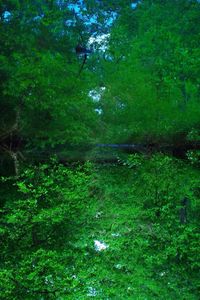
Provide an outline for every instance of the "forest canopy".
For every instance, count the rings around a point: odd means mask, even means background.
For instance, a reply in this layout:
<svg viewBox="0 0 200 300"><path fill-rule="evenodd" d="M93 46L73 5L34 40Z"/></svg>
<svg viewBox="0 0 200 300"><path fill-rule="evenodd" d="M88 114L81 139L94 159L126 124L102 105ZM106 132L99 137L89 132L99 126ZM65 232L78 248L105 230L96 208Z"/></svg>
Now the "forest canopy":
<svg viewBox="0 0 200 300"><path fill-rule="evenodd" d="M89 1L84 2L57 1L5 1L1 5L1 107L2 113L1 124L1 136L7 138L12 131L16 136L16 140L23 139L29 147L51 146L67 143L73 144L105 142L128 142L133 143L137 141L154 143L179 139L182 144L192 129L199 131L199 72L200 68L199 51L199 1L167 1L135 1L135 7L128 1ZM90 51L83 69L79 75L84 57L84 53L77 54L75 50L78 44ZM99 96L98 101L88 95L95 90ZM107 36L106 43L102 37ZM100 92L103 86L104 92Z"/></svg>
<svg viewBox="0 0 200 300"><path fill-rule="evenodd" d="M199 234L198 230L200 187L199 177L200 139L200 0L78 0L40 0L34 1L6 0L0 2L0 159L0 237L1 243L0 266L0 298L6 300L91 299L178 299L198 299L199 273Z"/></svg>

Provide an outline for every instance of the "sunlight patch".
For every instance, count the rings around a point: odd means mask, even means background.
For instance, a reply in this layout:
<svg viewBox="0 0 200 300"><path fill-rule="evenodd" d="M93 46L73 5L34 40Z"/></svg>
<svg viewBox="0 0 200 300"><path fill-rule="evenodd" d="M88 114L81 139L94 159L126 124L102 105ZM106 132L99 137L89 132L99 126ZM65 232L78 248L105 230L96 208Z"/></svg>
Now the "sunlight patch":
<svg viewBox="0 0 200 300"><path fill-rule="evenodd" d="M119 233L112 233L112 235L111 233L112 237L120 237L122 235Z"/></svg>
<svg viewBox="0 0 200 300"><path fill-rule="evenodd" d="M94 287L90 287L88 288L88 292L87 296L92 297L96 297L97 295L97 291Z"/></svg>
<svg viewBox="0 0 200 300"><path fill-rule="evenodd" d="M99 240L94 240L94 244L95 250L99 252L102 251L106 250L109 246L103 242L97 241Z"/></svg>

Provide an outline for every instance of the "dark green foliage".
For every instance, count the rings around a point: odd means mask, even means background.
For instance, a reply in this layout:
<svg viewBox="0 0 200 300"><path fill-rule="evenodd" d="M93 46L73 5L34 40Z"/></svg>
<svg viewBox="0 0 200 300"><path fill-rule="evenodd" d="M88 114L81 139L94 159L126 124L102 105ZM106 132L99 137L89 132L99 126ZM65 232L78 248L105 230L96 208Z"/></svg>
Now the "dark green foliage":
<svg viewBox="0 0 200 300"><path fill-rule="evenodd" d="M99 1L95 0L79 1L27 1L9 0L0 2L0 108L1 112L0 129L0 169L2 176L0 182L0 299L5 300L83 300L92 298L102 300L121 299L156 300L199 300L198 290L200 262L198 221L200 216L200 183L199 179L200 145L200 80L200 52L199 48L200 28L200 2L195 0L145 0L137 1L121 0ZM129 143L137 146L106 148L100 146L109 143ZM87 59L74 51L78 45L89 50ZM178 154L179 160L162 153L157 152L162 150ZM136 148L143 153L128 155L124 151L132 151ZM94 165L86 159L101 162ZM106 47L101 37L107 38ZM57 159L49 158L57 153Z"/></svg>
<svg viewBox="0 0 200 300"><path fill-rule="evenodd" d="M95 125L95 114L92 101L88 96L89 88L88 82L91 81L89 71L84 79L78 78L78 72L80 68L80 63L77 59L75 52L75 48L80 37L73 26L68 26L67 22L73 18L73 14L66 5L61 8L56 1L29 1L25 3L24 1L7 1L3 4L0 4L1 11L0 28L1 42L0 63L0 76L1 80L0 95L1 99L0 108L2 112L0 135L0 144L3 145L4 151L16 151L16 146L18 146L23 138L25 144L31 143L28 148L30 149L34 146L40 147L57 145L66 142L74 144L89 141L93 138L93 132Z"/></svg>
<svg viewBox="0 0 200 300"><path fill-rule="evenodd" d="M101 105L103 112L102 118L107 125L108 140L118 141L132 141L153 142L182 143L192 127L199 129L200 112L199 101L199 46L200 26L196 18L200 19L200 4L196 1L147 1L143 0L135 10L127 9L118 19L113 28L108 54L111 56L110 61L103 64L106 70L105 77L105 84L106 90Z"/></svg>

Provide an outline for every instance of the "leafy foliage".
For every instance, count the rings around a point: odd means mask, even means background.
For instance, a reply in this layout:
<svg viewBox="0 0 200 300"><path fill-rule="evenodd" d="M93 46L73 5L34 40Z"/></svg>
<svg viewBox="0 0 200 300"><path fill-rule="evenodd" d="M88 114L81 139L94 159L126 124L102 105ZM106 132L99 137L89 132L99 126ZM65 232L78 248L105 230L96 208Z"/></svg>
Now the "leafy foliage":
<svg viewBox="0 0 200 300"><path fill-rule="evenodd" d="M144 1L139 2L136 9L127 8L119 17L112 30L108 54L110 58L108 62L104 63L105 73L105 85L106 89L101 105L103 111L102 118L107 125L108 140L118 141L167 142L182 142L192 127L199 129L199 46L198 41L200 32L200 28L196 21L200 14L200 4L196 1Z"/></svg>
<svg viewBox="0 0 200 300"><path fill-rule="evenodd" d="M57 292L62 295L66 289L70 287L70 279L66 279L70 276L70 264L73 263L73 254L72 250L67 251L75 233L81 225L82 221L81 215L91 204L89 185L91 178L91 168L90 163L72 170L61 165L56 164L53 162L50 164L43 164L37 167L30 168L26 169L17 182L14 182L16 189L14 202L7 200L1 212L1 236L2 242L1 261L4 262L1 266L1 290L0 294L2 299L19 299L23 298L30 299L44 294L49 297ZM66 287L65 282L69 282Z"/></svg>
<svg viewBox="0 0 200 300"><path fill-rule="evenodd" d="M85 79L78 77L80 63L75 55L75 48L80 37L73 26L68 26L66 22L74 16L67 5L61 7L54 1L38 1L35 3L28 1L27 5L20 1L8 1L4 4L1 4L1 44L0 65L1 87L0 94L2 99L0 104L5 116L2 118L1 135L7 136L11 133L18 135L18 139L22 138L38 147L51 146L62 144L66 142L76 144L93 138L93 127L95 127L95 114L92 102L88 96L89 88L88 82L92 82L88 71ZM4 17L9 13L10 18Z"/></svg>
<svg viewBox="0 0 200 300"><path fill-rule="evenodd" d="M1 289L1 296L5 299L38 299L42 298L47 299L85 299L94 296L98 299L131 299L135 296L139 299L164 299L168 298L187 299L198 299L196 287L198 283L199 257L198 251L199 237L198 233L199 189L198 171L193 170L190 166L168 157L161 155L156 155L148 159L144 156L135 155L129 157L124 166L100 167L89 164L71 169L58 164L44 165L26 170L16 184L17 190L14 202L7 201L2 211L1 225L1 234L3 243L1 257ZM181 216L185 207L182 201L183 197L188 197L185 220ZM98 250L95 246L95 240L103 246Z"/></svg>
<svg viewBox="0 0 200 300"><path fill-rule="evenodd" d="M1 177L0 224L1 251L0 256L0 298L7 300L90 299L161 299L199 300L198 292L200 259L198 226L200 190L199 174L200 116L199 101L200 89L199 72L200 2L195 0L135 0L99 1L95 0L81 1L28 1L8 0L0 3L0 99L1 118L0 123L0 170L6 177ZM173 148L172 153L182 151L182 159L176 159L159 151ZM118 153L118 145L112 143L125 143L123 150L143 152L136 154ZM101 158L101 164L86 162L86 157L94 161ZM104 149L105 143L114 146L114 150ZM85 54L74 51L78 48L87 50ZM57 153L57 158L50 159L50 155ZM127 143L138 144L128 147ZM96 142L99 147L94 148Z"/></svg>

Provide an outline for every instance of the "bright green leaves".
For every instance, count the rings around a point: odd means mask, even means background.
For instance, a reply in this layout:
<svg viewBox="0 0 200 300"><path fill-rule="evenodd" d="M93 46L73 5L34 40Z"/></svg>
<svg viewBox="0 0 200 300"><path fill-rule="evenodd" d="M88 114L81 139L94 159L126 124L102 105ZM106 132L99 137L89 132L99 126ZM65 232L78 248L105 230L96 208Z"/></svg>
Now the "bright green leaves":
<svg viewBox="0 0 200 300"><path fill-rule="evenodd" d="M48 159L52 152L59 152L60 161L70 160L66 152L71 149L73 159L77 150L70 146L84 144L101 139L102 143L125 142L145 144L165 145L188 143L197 148L199 141L199 22L199 3L195 1L157 1L143 0L132 10L129 1L90 1L86 2L87 11L82 3L77 18L69 10L65 1L8 1L1 5L1 52L0 56L1 102L2 119L1 124L1 147L16 153L22 137L27 150L25 156L27 164L30 157L44 161L26 169L16 178L2 179L2 189L0 217L1 252L0 257L0 298L7 300L36 299L85 299L92 297L99 299L194 299L198 299L196 288L199 261L197 221L199 217L199 151L188 151L188 158L194 168L187 162L182 162L162 154L152 155L152 149L145 155L134 154L123 160L123 165L93 166L89 163L78 165L64 166ZM75 48L80 39L80 31L86 44L91 32L98 36L108 32L110 14L118 19L109 35L110 43L104 54L96 52L91 54L79 77L82 58L76 58ZM90 28L86 26L85 20L92 15L95 20ZM11 14L8 20L2 15L6 9ZM98 29L104 20L104 26L99 34ZM90 97L93 91L97 99Z"/></svg>
<svg viewBox="0 0 200 300"><path fill-rule="evenodd" d="M135 156L129 157L128 165L133 169L135 176L133 191L137 194L138 202L140 198L143 208L142 215L146 222L151 222L148 238L150 246L154 252L153 256L155 260L153 264L159 268L162 266L167 269L175 263L181 264L181 270L184 270L186 276L189 268L191 273L195 277L197 273L198 256L196 251L199 238L197 231L197 220L195 216L199 206L198 203L199 195L198 191L199 187L199 181L195 179L197 175L196 171L181 163L169 157L160 155L155 155L151 158L145 159L145 157L141 157L142 164L138 163L139 157ZM149 262L149 253L146 260ZM183 223L183 213L185 218ZM177 273L179 269L177 265Z"/></svg>
<svg viewBox="0 0 200 300"><path fill-rule="evenodd" d="M94 167L89 163L71 168L59 165L54 162L27 169L17 181L17 190L14 201L7 201L5 207L1 211L2 230L0 232L2 239L1 290L1 296L7 299L34 299L38 297L69 299L76 297L83 300L92 295L96 295L97 299L109 298L131 299L135 298L142 299L190 298L194 300L198 299L196 292L198 265L198 236L197 226L199 203L199 182L196 178L198 171L182 162L161 154L151 156L131 155L124 162L124 166L98 166ZM185 196L188 200L186 222L182 223L180 213L184 211L184 205L182 201ZM105 250L97 250L95 243L103 245Z"/></svg>
<svg viewBox="0 0 200 300"><path fill-rule="evenodd" d="M17 184L20 192L24 193L28 193L29 191L29 190L25 184L24 182L20 182Z"/></svg>
<svg viewBox="0 0 200 300"><path fill-rule="evenodd" d="M1 290L0 294L3 299L10 299L11 296L13 300L14 299L19 299L23 298L28 299L36 299L39 297L44 297L47 299L55 299L55 297L67 294L70 288L72 279L67 265L68 256L63 253L59 253L55 251L40 249L30 255L24 256L16 265L16 269L14 270L8 269L0 273L1 279Z"/></svg>
<svg viewBox="0 0 200 300"><path fill-rule="evenodd" d="M84 166L74 168L74 170L52 162L51 164L42 164L36 167L28 168L18 179L15 185L17 186L16 197L13 203L8 200L2 212L1 222L4 226L0 232L2 241L2 249L1 254L5 264L1 264L1 269L0 276L5 277L1 284L1 297L5 299L22 299L20 298L32 299L39 296L46 295L50 298L58 294L60 296L69 292L70 288L70 282L68 269L71 264L71 259L68 259L72 253L68 244L74 239L74 234L79 231L79 226L83 221L84 212L91 205L90 190L90 186L92 179L91 171L93 167L89 163ZM68 249L67 253L64 249Z"/></svg>

